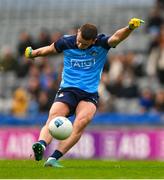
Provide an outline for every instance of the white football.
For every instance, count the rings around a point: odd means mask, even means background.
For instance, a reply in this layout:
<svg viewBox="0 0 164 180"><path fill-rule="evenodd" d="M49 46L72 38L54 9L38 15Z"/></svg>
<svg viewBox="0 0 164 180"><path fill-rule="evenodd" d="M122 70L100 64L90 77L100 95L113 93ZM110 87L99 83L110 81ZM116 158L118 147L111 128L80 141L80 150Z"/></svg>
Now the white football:
<svg viewBox="0 0 164 180"><path fill-rule="evenodd" d="M73 128L71 121L68 118L60 116L58 117L57 117L51 120L49 124L49 128L48 126L50 134L56 139L61 140L63 140L67 138L71 135Z"/></svg>

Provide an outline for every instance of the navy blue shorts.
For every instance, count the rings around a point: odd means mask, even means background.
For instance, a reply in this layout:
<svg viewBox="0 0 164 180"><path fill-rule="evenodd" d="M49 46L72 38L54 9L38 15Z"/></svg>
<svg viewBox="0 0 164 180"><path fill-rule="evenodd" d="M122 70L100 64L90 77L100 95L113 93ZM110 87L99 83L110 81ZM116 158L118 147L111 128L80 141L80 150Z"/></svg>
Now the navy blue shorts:
<svg viewBox="0 0 164 180"><path fill-rule="evenodd" d="M95 93L89 93L80 89L76 88L72 87L74 88L63 88L59 89L57 93L55 98L55 102L61 102L65 103L69 106L70 112L68 116L68 117L73 115L75 112L76 108L79 103L79 102L83 100L83 101L92 102L97 108L98 102L99 97L97 92Z"/></svg>

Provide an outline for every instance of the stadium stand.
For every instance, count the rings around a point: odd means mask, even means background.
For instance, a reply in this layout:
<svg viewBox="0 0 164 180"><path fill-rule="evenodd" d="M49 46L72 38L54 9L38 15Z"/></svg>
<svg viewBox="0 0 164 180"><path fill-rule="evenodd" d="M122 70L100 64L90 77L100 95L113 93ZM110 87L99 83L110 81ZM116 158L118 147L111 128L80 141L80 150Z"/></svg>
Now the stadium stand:
<svg viewBox="0 0 164 180"><path fill-rule="evenodd" d="M114 2L106 0L102 0L101 2L97 0L86 1L86 0L81 1L71 0L67 1L65 0L61 0L59 4L57 0L47 0L46 2L43 0L38 0L34 1L30 0L26 4L25 1L18 0L13 2L12 0L1 0L0 10L0 16L1 34L0 45L6 44L10 44L10 46L15 47L17 40L18 34L22 28L35 35L38 33L43 26L53 31L57 29L63 31L64 29L66 30L74 26L76 23L81 24L89 21L97 24L102 32L113 33L116 29L121 27L125 25L130 18L134 16L138 17L147 18L147 13L153 4L153 0L147 1L140 1L136 3L132 1L127 1L126 6L125 6L123 1L116 0ZM139 49L139 43L133 43L133 40L129 40L124 44L126 48L136 45ZM146 33L144 36L138 36L144 44L144 42ZM117 12L117 15L114 13ZM136 32L139 33L140 31Z"/></svg>
<svg viewBox="0 0 164 180"><path fill-rule="evenodd" d="M44 31L42 35L47 33L48 35L44 42L45 43L53 41L52 39L57 38L61 36L60 32L64 34L75 31L78 26L86 22L90 22L94 23L98 26L100 31L109 34L113 33L119 28L125 26L131 17L140 17L146 21L152 8L155 7L155 0L140 0L136 1L130 0L126 0L126 6L124 0L117 0L113 1L105 0L84 0L80 1L72 0L60 0L60 4L57 0L28 0L27 4L25 0L0 0L0 50L1 48L0 57L0 112L4 117L4 114L11 114L12 105L14 92L20 87L25 88L28 92L28 103L34 106L38 114L41 110L47 113L46 110L52 102L52 97L48 97L42 105L39 103L47 95L41 92L42 90L51 93L56 90L60 79L62 56L49 57L46 59L39 59L34 68L32 63L27 63L24 59L18 45L21 47L26 46L29 42L34 46L44 43L39 40L39 34L42 30ZM124 78L120 87L115 81L109 85L108 81L102 82L108 94L109 102L104 101L107 105L103 108L99 108L99 112L126 113L128 114L124 116L130 119L128 115L133 114L134 118L139 116L137 114L143 113L141 104L139 102L141 93L143 89L148 88L152 91L154 104L150 111L156 113L160 109L160 114L163 110L164 99L160 104L160 108L156 109L155 104L157 90L163 89L163 85L158 81L157 76L153 77L149 77L146 72L147 60L149 56L148 49L153 40L152 35L144 27L135 31L131 37L116 48L111 51L109 55L109 62L108 66L112 67L112 59L118 58L120 65L123 70L118 71ZM17 59L18 63L18 68L11 70L5 70L2 64L3 60L2 56L4 52L4 47L8 47ZM148 117L144 116L146 122L159 123L160 118L157 118L153 121L149 121ZM111 69L109 67L108 73L104 72L104 77L109 81ZM128 61L128 51L134 54L133 60ZM103 101L101 97L105 91L104 89L100 95L100 101ZM115 114L111 117L112 121L116 118ZM26 114L31 113L31 110L27 110ZM127 80L134 82L136 84L127 82ZM29 84L29 80L33 80L31 84ZM122 123L128 123L128 121L122 121ZM143 112L148 111L146 108ZM20 33L24 33L23 37ZM21 38L25 38L23 42ZM38 80L38 88L36 84Z"/></svg>

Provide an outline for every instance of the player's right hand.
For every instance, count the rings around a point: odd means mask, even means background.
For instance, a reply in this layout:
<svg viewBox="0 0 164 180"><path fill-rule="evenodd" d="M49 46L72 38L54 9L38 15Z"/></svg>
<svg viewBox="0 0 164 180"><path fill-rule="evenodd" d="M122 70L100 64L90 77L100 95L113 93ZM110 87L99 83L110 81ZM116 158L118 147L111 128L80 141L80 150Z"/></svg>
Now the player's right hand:
<svg viewBox="0 0 164 180"><path fill-rule="evenodd" d="M143 23L145 22L141 19L136 18L132 18L129 22L129 27L128 25L129 29L133 30L141 26L142 22Z"/></svg>
<svg viewBox="0 0 164 180"><path fill-rule="evenodd" d="M33 58L32 53L33 50L32 47L27 47L25 51L25 57L28 58Z"/></svg>

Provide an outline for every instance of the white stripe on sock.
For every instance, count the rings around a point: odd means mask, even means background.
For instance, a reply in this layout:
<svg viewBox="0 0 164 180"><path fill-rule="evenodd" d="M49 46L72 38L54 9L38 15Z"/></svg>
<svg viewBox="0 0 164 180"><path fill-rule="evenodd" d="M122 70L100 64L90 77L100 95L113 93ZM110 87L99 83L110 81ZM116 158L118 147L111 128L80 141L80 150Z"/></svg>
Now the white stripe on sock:
<svg viewBox="0 0 164 180"><path fill-rule="evenodd" d="M43 144L39 142L42 146L45 152L46 148Z"/></svg>

